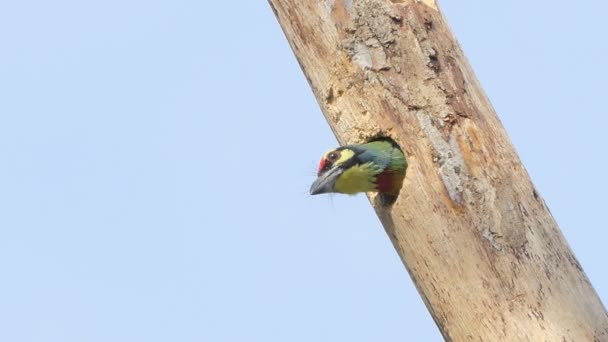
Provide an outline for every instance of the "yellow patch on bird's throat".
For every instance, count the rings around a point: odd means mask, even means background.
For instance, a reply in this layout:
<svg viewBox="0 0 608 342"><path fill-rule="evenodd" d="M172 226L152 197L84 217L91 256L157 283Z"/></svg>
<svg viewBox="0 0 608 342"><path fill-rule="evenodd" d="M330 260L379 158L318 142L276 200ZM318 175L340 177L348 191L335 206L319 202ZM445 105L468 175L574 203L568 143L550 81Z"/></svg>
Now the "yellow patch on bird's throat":
<svg viewBox="0 0 608 342"><path fill-rule="evenodd" d="M373 176L376 171L374 168L372 162L360 165L356 165L344 171L336 181L334 187L337 192L353 195L360 192L364 192L375 191L375 176Z"/></svg>

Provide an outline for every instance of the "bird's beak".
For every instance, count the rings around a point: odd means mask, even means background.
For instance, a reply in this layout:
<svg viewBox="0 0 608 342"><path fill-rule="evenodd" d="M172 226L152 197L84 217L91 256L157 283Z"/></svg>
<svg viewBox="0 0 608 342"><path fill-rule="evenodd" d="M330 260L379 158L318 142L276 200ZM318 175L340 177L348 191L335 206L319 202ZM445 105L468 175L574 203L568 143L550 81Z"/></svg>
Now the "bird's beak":
<svg viewBox="0 0 608 342"><path fill-rule="evenodd" d="M335 182L340 175L341 175L343 171L340 167L336 167L326 172L321 175L315 180L311 186L310 190L310 194L313 195L335 192L334 187Z"/></svg>

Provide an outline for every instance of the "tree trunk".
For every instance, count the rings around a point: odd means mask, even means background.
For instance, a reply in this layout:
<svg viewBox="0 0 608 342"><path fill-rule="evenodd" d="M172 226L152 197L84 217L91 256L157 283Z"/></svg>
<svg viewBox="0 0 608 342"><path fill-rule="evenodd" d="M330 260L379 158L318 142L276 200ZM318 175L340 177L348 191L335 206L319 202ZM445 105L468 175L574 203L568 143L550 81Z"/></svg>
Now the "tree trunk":
<svg viewBox="0 0 608 342"><path fill-rule="evenodd" d="M397 202L387 209L371 198L378 215L431 314L446 340L467 341L608 341L608 316L606 311L524 168L507 135L434 0L270 0L271 5L333 131L341 143L360 143L379 136L389 136L403 148L409 163L406 179Z"/></svg>

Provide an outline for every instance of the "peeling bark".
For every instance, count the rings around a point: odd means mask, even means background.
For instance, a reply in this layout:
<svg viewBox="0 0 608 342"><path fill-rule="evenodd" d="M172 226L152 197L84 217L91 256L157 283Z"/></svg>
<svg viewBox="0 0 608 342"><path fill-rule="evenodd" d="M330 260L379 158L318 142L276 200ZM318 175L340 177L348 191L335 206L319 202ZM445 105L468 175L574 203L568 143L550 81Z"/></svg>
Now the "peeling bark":
<svg viewBox="0 0 608 342"><path fill-rule="evenodd" d="M507 135L434 0L270 0L271 5L334 133L342 144L363 142L378 136L388 136L401 145L408 159L409 169L400 195L393 207L385 208L371 198L377 213L434 319L446 340L467 341L608 341L608 315L524 168Z"/></svg>

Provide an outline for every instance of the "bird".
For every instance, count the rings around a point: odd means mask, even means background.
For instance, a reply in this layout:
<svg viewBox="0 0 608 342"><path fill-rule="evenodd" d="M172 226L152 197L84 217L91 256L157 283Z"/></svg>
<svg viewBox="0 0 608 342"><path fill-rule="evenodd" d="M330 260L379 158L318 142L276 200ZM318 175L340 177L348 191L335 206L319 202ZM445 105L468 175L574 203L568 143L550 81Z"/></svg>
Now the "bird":
<svg viewBox="0 0 608 342"><path fill-rule="evenodd" d="M362 144L345 145L326 152L321 159L318 168L317 178L310 187L310 195L329 193L339 193L353 195L363 192L378 192L383 205L389 205L394 203L400 191L407 169L407 162L401 149L394 141L382 139Z"/></svg>

